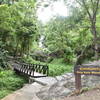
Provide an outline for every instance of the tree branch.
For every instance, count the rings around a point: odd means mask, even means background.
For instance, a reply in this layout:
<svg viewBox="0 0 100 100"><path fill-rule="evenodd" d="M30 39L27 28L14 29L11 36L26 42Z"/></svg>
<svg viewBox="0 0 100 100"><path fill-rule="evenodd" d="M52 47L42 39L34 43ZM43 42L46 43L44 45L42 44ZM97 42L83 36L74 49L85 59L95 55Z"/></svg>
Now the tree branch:
<svg viewBox="0 0 100 100"><path fill-rule="evenodd" d="M89 16L89 17L91 21L92 19L91 13L90 13L88 8L85 2L85 0L82 0L82 2Z"/></svg>
<svg viewBox="0 0 100 100"><path fill-rule="evenodd" d="M99 6L99 4L100 0L97 0L96 6L95 10L93 14L93 20L96 16L96 14L98 10Z"/></svg>
<svg viewBox="0 0 100 100"><path fill-rule="evenodd" d="M93 0L91 0L92 7L93 11L93 15L95 11L94 4Z"/></svg>
<svg viewBox="0 0 100 100"><path fill-rule="evenodd" d="M82 0L81 2L79 0L76 0L76 1L79 5L84 6L85 9L85 8L91 21L92 19L91 13L89 12L89 10L85 2L85 0ZM82 2L82 3L81 3Z"/></svg>

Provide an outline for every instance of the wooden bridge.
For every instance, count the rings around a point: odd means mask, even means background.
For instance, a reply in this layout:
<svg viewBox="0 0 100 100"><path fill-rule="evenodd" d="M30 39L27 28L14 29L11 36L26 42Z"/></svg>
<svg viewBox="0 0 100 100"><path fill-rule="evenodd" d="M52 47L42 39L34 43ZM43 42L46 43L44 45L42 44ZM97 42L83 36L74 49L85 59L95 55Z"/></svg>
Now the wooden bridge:
<svg viewBox="0 0 100 100"><path fill-rule="evenodd" d="M35 64L21 63L17 62L15 66L14 64L14 71L17 73L21 73L27 76L32 77L38 78L39 77L44 77L48 76L49 72L49 67L47 65Z"/></svg>

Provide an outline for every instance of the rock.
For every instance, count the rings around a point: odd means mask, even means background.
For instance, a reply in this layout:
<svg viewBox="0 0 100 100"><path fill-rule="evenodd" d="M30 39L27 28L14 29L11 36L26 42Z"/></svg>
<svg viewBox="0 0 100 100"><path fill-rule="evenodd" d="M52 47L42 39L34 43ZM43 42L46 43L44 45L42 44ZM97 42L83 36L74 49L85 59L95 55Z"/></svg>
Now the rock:
<svg viewBox="0 0 100 100"><path fill-rule="evenodd" d="M48 58L48 54L44 52L41 50L36 50L36 52L35 50L33 54L30 55L34 58L32 59L38 60L42 62L46 62Z"/></svg>
<svg viewBox="0 0 100 100"><path fill-rule="evenodd" d="M72 73L67 73L63 75L71 76L74 76L74 74Z"/></svg>
<svg viewBox="0 0 100 100"><path fill-rule="evenodd" d="M21 89L17 91L11 95L7 97L4 99L2 100L60 100L64 98L70 94L74 89L75 91L75 77L73 73L67 73L60 76L52 77L45 77L37 78L33 78L34 82L34 83L29 85L29 84L26 85ZM82 78L82 86L85 87L92 87L96 85L99 85L100 83L100 76L87 75L83 75L81 76ZM43 86L44 85L46 86Z"/></svg>
<svg viewBox="0 0 100 100"><path fill-rule="evenodd" d="M66 79L62 76L57 76L55 77L57 81L60 81Z"/></svg>
<svg viewBox="0 0 100 100"><path fill-rule="evenodd" d="M57 79L57 82L51 85L47 86L46 87L41 89L37 94L38 97L42 100L58 100L59 98L59 100L64 97L68 96L74 89L75 91L75 78L74 74L70 73L69 73L59 76L54 77ZM93 76L87 75L89 76L85 75L80 76L82 77L82 86L85 87L92 87L100 84L100 76Z"/></svg>
<svg viewBox="0 0 100 100"><path fill-rule="evenodd" d="M74 74L70 73L66 74L60 76L56 76L54 80L56 79L56 81L52 84L51 84L52 82L53 81L49 81L49 85L50 84L52 85L46 86L46 87L41 89L40 92L37 93L37 96L42 100L52 100L56 99L57 100L58 98L62 98L68 96L75 88L75 79ZM45 81L47 81L46 79Z"/></svg>
<svg viewBox="0 0 100 100"><path fill-rule="evenodd" d="M70 92L71 94L71 90L67 88L66 88L63 86L59 86L58 84L54 84L54 85L44 88L39 92L38 91L37 96L42 100L51 100L56 99L57 100L59 98L63 98L67 96L67 94L68 96Z"/></svg>
<svg viewBox="0 0 100 100"><path fill-rule="evenodd" d="M43 85L43 84L46 85L52 85L56 83L57 82L56 78L52 77L42 77L40 78L33 78L34 81Z"/></svg>
<svg viewBox="0 0 100 100"><path fill-rule="evenodd" d="M57 100L58 98L62 98L68 96L75 88L75 79L73 76L70 80L68 76L68 79L67 76L65 80L62 80L62 75L61 77L59 76L55 77L60 79L58 80L60 81L58 81L54 84L50 86L48 86L44 88L41 89L40 92L37 93L37 95L40 99L41 97L41 100L51 100L56 99Z"/></svg>
<svg viewBox="0 0 100 100"><path fill-rule="evenodd" d="M91 76L89 75L85 75L82 79L83 86L86 87L93 87L97 85L100 85L100 76L96 76L92 75Z"/></svg>
<svg viewBox="0 0 100 100"><path fill-rule="evenodd" d="M56 78L59 82L60 81L68 80L74 77L74 74L72 73L67 73L65 74L64 74L60 76L56 76Z"/></svg>
<svg viewBox="0 0 100 100"><path fill-rule="evenodd" d="M65 82L65 84L63 84L63 86L73 91L74 89L75 91L75 82L73 81L68 80L70 81Z"/></svg>

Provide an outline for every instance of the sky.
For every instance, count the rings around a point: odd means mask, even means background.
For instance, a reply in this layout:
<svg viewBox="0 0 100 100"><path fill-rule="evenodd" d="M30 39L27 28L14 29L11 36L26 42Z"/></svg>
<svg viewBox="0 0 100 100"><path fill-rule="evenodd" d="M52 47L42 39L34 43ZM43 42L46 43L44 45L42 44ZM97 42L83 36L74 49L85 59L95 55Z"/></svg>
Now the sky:
<svg viewBox="0 0 100 100"><path fill-rule="evenodd" d="M38 9L37 14L39 20L41 20L44 23L48 22L53 16L56 16L56 15L63 16L65 17L69 15L68 9L64 3L63 0L59 0L57 2L52 3L53 4L45 8L42 6ZM44 2L45 4L46 2ZM46 0L43 1L46 1ZM70 1L71 1L71 0ZM73 1L73 0L72 0Z"/></svg>

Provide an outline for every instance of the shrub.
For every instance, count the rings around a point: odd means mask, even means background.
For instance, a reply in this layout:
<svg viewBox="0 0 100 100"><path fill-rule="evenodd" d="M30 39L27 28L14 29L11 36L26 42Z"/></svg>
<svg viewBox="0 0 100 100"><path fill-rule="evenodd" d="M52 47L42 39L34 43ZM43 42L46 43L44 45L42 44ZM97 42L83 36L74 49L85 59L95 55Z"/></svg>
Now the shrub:
<svg viewBox="0 0 100 100"><path fill-rule="evenodd" d="M1 71L0 72L0 99L12 92L22 87L24 83L28 82L24 79L16 75L13 71L9 70L3 70Z"/></svg>
<svg viewBox="0 0 100 100"><path fill-rule="evenodd" d="M7 51L2 48L0 48L0 67L5 68L9 67L8 66L7 61Z"/></svg>

